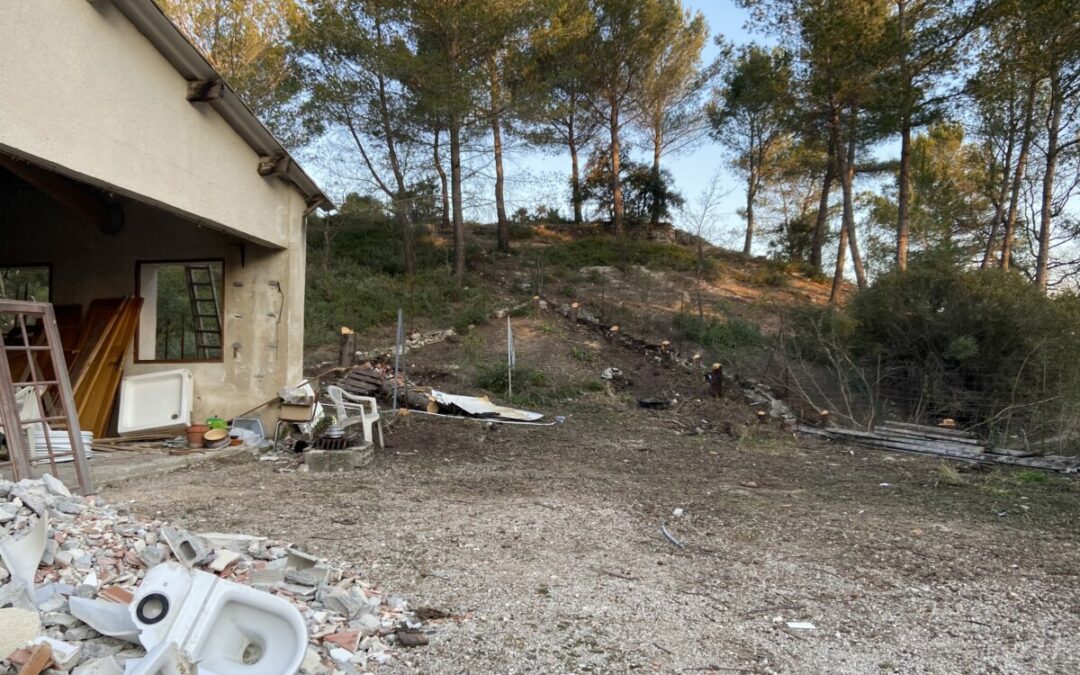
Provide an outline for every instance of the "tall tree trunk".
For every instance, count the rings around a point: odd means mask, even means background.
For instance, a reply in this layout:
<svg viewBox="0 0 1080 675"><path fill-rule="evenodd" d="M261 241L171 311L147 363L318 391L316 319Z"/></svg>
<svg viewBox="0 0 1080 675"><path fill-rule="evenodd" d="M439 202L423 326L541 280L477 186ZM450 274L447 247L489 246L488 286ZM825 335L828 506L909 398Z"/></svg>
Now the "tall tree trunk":
<svg viewBox="0 0 1080 675"><path fill-rule="evenodd" d="M619 138L619 111L617 105L612 105L609 115L609 124L611 140L611 161L613 200L612 214L613 218L613 228L616 236L622 236L624 232L624 210L623 195L621 183L621 162Z"/></svg>
<svg viewBox="0 0 1080 675"><path fill-rule="evenodd" d="M837 152L841 173L841 182L843 197L843 228L846 232L857 283L860 290L866 288L867 282L865 270L859 249L855 225L853 199L853 181L854 177L857 118L857 113L852 110L846 142L846 149L838 147Z"/></svg>
<svg viewBox="0 0 1080 675"><path fill-rule="evenodd" d="M906 113L902 116L901 125L901 142L900 163L898 177L898 213L896 259L897 269L904 272L907 268L910 231L910 217L911 181L910 177L911 161L912 128L910 115Z"/></svg>
<svg viewBox="0 0 1080 675"><path fill-rule="evenodd" d="M572 166L571 177L571 195L573 211L574 225L581 225L584 221L582 208L583 202L583 198L580 175L578 151L576 133L572 120L569 126L568 143Z"/></svg>
<svg viewBox="0 0 1080 675"><path fill-rule="evenodd" d="M844 278L848 245L848 229L844 218L839 231L837 256L829 303L834 304L839 301ZM830 122L830 143L837 173L843 186L846 180L847 170L845 158L846 153L842 143L841 125L839 111L834 108Z"/></svg>
<svg viewBox="0 0 1080 675"><path fill-rule="evenodd" d="M396 190L392 196L392 211L400 229L403 243L403 264L405 276L411 277L415 269L415 258L412 227L412 212L410 194L407 188L403 169L397 153L394 129L392 125L389 98L386 86L386 79L380 74L377 79L380 120L387 150L387 154L395 181ZM375 24L380 44L382 43L381 23L377 18Z"/></svg>
<svg viewBox="0 0 1080 675"><path fill-rule="evenodd" d="M650 210L649 232L660 224L662 188L661 179L661 159L663 138L662 131L659 127L654 125L653 134L653 162L651 171L652 189L652 202Z"/></svg>
<svg viewBox="0 0 1080 675"><path fill-rule="evenodd" d="M1012 172L1012 157L1015 147L1016 134L1014 128L1009 135L1002 170L1001 182L997 195L995 208L983 258L980 265L980 269L988 269L994 257L997 245L998 230L1005 218L1005 212Z"/></svg>
<svg viewBox="0 0 1080 675"><path fill-rule="evenodd" d="M912 123L911 112L905 99L900 121L901 143L900 165L898 175L898 213L896 251L897 270L903 271L907 269L910 228L910 217L911 181L910 177L911 163ZM906 0L896 0L897 10L897 30L900 49L900 69L902 86L905 93L910 92L913 84L908 73L906 30Z"/></svg>
<svg viewBox="0 0 1080 675"><path fill-rule="evenodd" d="M1008 215L1006 219L1002 243L1001 268L1005 270L1010 269L1012 248L1019 211L1020 194L1025 177L1030 149L1034 136L1034 110L1037 91L1038 78L1032 75L1029 85L1025 102L1024 123L1021 144L1012 185Z"/></svg>
<svg viewBox="0 0 1080 675"><path fill-rule="evenodd" d="M403 259L404 272L407 277L411 277L415 270L415 255L411 224L410 201L406 193L399 193L394 201L393 212L399 228L402 232L403 244Z"/></svg>
<svg viewBox="0 0 1080 675"><path fill-rule="evenodd" d="M1036 286L1045 293L1048 288L1050 241L1053 212L1053 192L1058 156L1058 148L1063 105L1060 79L1056 72L1051 78L1050 118L1047 129L1047 140L1046 159L1042 193L1036 275Z"/></svg>
<svg viewBox="0 0 1080 675"><path fill-rule="evenodd" d="M459 119L456 113L451 115L449 126L451 153L451 176L454 246L454 276L459 284L464 284L465 260L465 243L463 217L462 187L461 146L460 136L461 132Z"/></svg>
<svg viewBox="0 0 1080 675"><path fill-rule="evenodd" d="M840 298L840 292L843 286L846 260L846 254L848 246L847 235L847 228L842 225L839 233L837 255L834 275L829 300L829 304L834 304L838 302Z"/></svg>
<svg viewBox="0 0 1080 675"><path fill-rule="evenodd" d="M813 234L810 260L811 264L818 272L822 272L823 260L823 249L828 223L829 200L831 189L836 173L834 157L835 151L833 142L829 141L827 151L827 160Z"/></svg>
<svg viewBox="0 0 1080 675"><path fill-rule="evenodd" d="M746 229L742 254L747 257L751 255L753 237L755 229L755 222L754 205L756 193L756 186L757 178L755 170L752 168L748 173L748 177L746 193Z"/></svg>
<svg viewBox="0 0 1080 675"><path fill-rule="evenodd" d="M451 220L450 197L448 179L446 172L442 164L440 152L440 137L441 129L436 129L434 134L433 155L433 159L440 182L441 204L441 229L444 231L449 231L451 227Z"/></svg>
<svg viewBox="0 0 1080 675"><path fill-rule="evenodd" d="M497 249L501 252L510 252L509 225L505 209L503 155L501 123L501 109L499 79L497 57L493 56L490 63L491 97L491 119L496 178L495 183L495 192L497 216Z"/></svg>

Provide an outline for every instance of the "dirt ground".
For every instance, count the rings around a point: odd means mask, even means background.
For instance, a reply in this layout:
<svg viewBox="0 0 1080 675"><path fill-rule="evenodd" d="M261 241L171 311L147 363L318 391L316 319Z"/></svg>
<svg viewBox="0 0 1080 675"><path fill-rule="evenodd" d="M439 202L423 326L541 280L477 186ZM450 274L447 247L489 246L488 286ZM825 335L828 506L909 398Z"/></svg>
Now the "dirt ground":
<svg viewBox="0 0 1080 675"><path fill-rule="evenodd" d="M704 390L692 376L668 371L546 317L520 320L518 359L543 369L554 381L596 377L609 364L625 369L635 383L627 390L588 391L546 404L543 412L567 416L564 424L550 428L486 427L475 422L418 418L395 425L373 464L350 475L297 472L292 463L240 459L105 489L106 498L204 530L249 532L289 540L320 555L357 562L389 593L406 598L411 606L447 610L452 618L428 623L431 645L402 653L379 672L458 673L693 672L802 673L1080 673L1080 487L1070 478L1016 471L946 471L932 459L844 447L785 433L773 424L758 425L736 391L726 401L701 400ZM452 391L470 393L474 369L497 357L500 330L490 326L470 342L434 346L414 356L413 371ZM635 398L653 392L679 400L670 411L643 411ZM669 542L659 531L664 522L681 547ZM788 622L809 622L813 628L790 627Z"/></svg>

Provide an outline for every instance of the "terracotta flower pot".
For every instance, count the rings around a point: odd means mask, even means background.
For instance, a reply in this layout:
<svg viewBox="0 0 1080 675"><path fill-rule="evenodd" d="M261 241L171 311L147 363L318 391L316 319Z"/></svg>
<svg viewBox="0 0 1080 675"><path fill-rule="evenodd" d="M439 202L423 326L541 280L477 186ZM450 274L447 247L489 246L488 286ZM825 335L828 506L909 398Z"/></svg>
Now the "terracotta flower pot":
<svg viewBox="0 0 1080 675"><path fill-rule="evenodd" d="M186 431L189 448L199 448L203 447L204 439L204 434L211 428L204 424L194 425L188 426Z"/></svg>

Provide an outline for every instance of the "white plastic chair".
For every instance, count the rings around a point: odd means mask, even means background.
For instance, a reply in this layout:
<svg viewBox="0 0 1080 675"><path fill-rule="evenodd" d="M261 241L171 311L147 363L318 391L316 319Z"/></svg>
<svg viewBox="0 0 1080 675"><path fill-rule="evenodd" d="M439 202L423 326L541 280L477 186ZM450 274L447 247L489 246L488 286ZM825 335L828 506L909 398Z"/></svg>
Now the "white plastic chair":
<svg viewBox="0 0 1080 675"><path fill-rule="evenodd" d="M327 395L335 406L336 426L343 429L361 422L364 430L364 437L367 442L373 442L373 426L377 427L378 433L378 444L380 448L384 448L383 432L380 417L375 398L350 394L340 387L332 385L327 388ZM352 416L348 415L349 411L355 412ZM370 405L370 411L364 408Z"/></svg>

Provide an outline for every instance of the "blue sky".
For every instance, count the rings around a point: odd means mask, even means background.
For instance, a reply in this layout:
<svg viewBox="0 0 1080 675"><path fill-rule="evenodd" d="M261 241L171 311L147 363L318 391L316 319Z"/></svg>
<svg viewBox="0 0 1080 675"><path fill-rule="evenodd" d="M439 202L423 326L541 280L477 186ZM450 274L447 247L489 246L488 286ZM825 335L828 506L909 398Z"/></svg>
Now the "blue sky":
<svg viewBox="0 0 1080 675"><path fill-rule="evenodd" d="M521 148L510 153L507 159L508 197L511 212L520 206L530 208L542 202L557 207L565 216L571 212L566 184L569 174L569 157L566 153L555 155L541 154L526 148ZM710 139L705 139L693 149L664 158L663 165L673 174L676 189L691 203L705 190L719 171L722 191L727 192L718 210L724 215L725 226L736 231L742 224L736 212L742 203L741 186L736 177L726 170L724 157L719 146ZM707 20L711 35L721 34L730 42L740 45L754 38L743 28L749 15L730 0L683 0L688 9L701 11ZM704 55L705 62L711 61L717 53L715 43L710 39ZM645 151L636 151L634 159L646 160ZM493 219L493 215L479 217L484 220ZM489 209L481 207L477 211L482 214ZM676 224L681 219L676 215Z"/></svg>
<svg viewBox="0 0 1080 675"><path fill-rule="evenodd" d="M522 207L532 210L542 204L557 208L565 217L572 214L569 193L570 158L568 153L545 153L523 144L520 140L511 138L508 142L504 160L507 183L506 190L507 207L510 214ZM736 233L743 225L736 211L742 204L741 181L725 169L725 159L718 144L706 137L693 149L663 158L663 166L673 175L676 189L690 202L694 202L719 173L721 190L726 193L716 211L723 215L722 228ZM332 150L331 142L317 144L307 149L305 165L320 184L337 199L348 191L368 192L372 188L356 178L365 174L356 167L357 159L351 146L342 157ZM495 221L492 156L482 143L468 160L470 168L466 169L465 197L466 217L481 222ZM752 38L744 29L748 14L730 0L682 0L686 8L703 12L713 37L720 32L730 43L743 44ZM711 61L719 51L710 37L703 58L707 62ZM651 161L651 150L631 150L631 157L639 161ZM588 153L583 153L580 159L583 168ZM677 225L682 221L677 213L674 218ZM741 234L737 238L741 247Z"/></svg>

